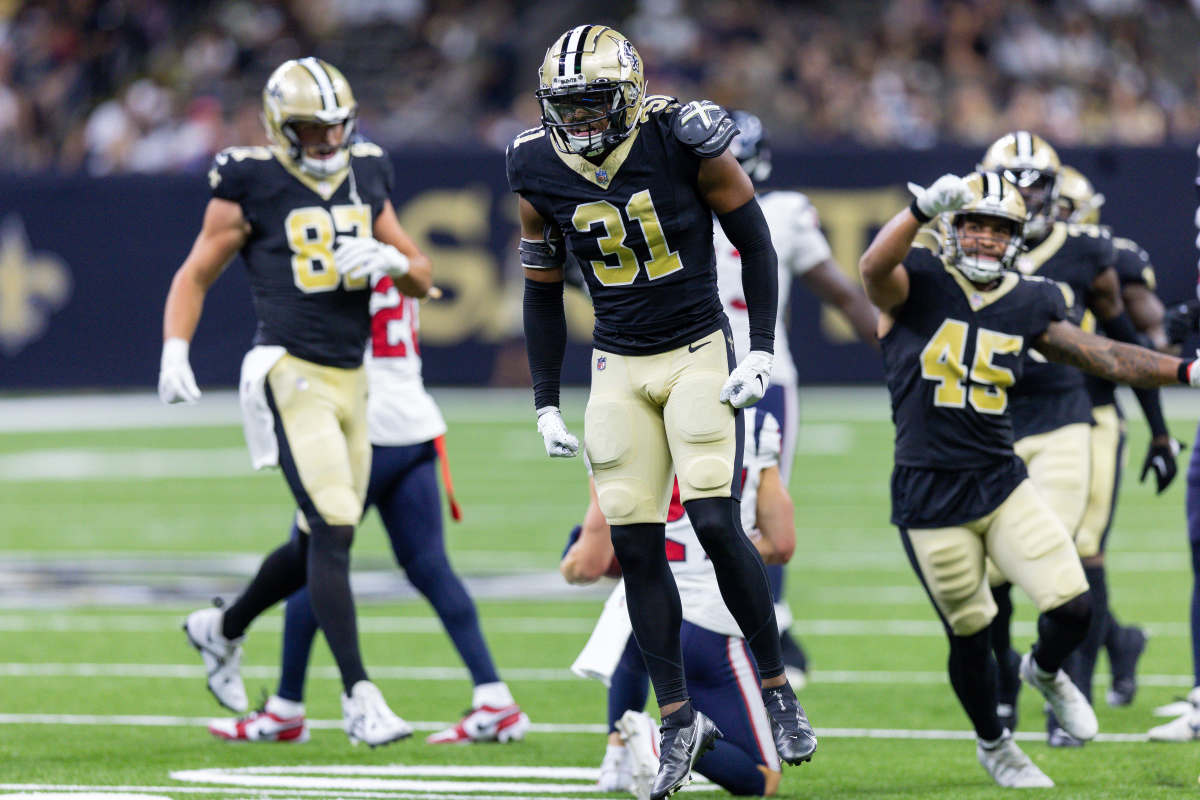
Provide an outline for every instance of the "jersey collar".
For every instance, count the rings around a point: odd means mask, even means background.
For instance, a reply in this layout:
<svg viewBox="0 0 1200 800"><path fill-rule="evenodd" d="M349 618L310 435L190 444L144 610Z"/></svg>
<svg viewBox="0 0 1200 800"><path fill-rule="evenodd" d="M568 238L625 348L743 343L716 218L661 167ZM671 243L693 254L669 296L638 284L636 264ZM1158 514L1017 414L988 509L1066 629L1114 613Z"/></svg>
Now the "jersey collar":
<svg viewBox="0 0 1200 800"><path fill-rule="evenodd" d="M324 179L317 179L298 168L288 158L284 157L277 147L272 147L271 151L278 163L290 174L306 187L326 201L331 198L345 180L349 172L349 166Z"/></svg>
<svg viewBox="0 0 1200 800"><path fill-rule="evenodd" d="M978 311L985 307L994 303L1009 293L1020 282L1020 278L1016 273L1010 272L1005 273L996 287L986 291L979 288L972 283L958 270L943 261L943 267L954 279L966 297L969 305L973 311Z"/></svg>
<svg viewBox="0 0 1200 800"><path fill-rule="evenodd" d="M579 155L571 153L565 153L552 144L551 148L567 167L585 179L604 190L609 189L618 171L626 159L641 128L640 123L621 143L608 154L601 164L596 165Z"/></svg>
<svg viewBox="0 0 1200 800"><path fill-rule="evenodd" d="M1060 250L1067 238L1068 232L1067 227L1064 223L1056 222L1048 236L1040 243L1025 253L1018 256L1016 260L1016 266L1019 272L1026 275L1030 275L1036 272L1054 255Z"/></svg>

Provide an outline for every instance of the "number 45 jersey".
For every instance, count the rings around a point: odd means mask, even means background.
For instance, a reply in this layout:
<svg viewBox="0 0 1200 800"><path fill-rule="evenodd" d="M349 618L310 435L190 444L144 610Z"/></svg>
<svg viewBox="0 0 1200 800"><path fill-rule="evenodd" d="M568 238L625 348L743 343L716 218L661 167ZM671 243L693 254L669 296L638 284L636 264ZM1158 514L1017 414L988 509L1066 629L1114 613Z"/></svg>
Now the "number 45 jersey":
<svg viewBox="0 0 1200 800"><path fill-rule="evenodd" d="M895 323L881 343L895 426L895 466L893 478L893 522L910 527L933 527L967 522L991 511L1026 475L1013 450L1013 428L1007 390L1021 379L1024 353L1052 322L1067 318L1066 298L1056 283L1006 272L995 288L983 292L926 248L913 247L904 261L910 282L908 299L895 314ZM973 472L982 473L980 480L966 478Z"/></svg>
<svg viewBox="0 0 1200 800"><path fill-rule="evenodd" d="M545 220L562 231L568 252L578 259L595 308L594 344L598 349L623 355L645 355L663 352L691 342L721 327L724 319L716 284L712 213L700 197L696 179L703 159L721 155L735 131L722 108L699 100L681 106L671 97L647 96L640 121L631 134L597 165L577 155L559 152L541 127L518 134L506 153L509 186L530 203ZM680 139L680 126L712 126L712 138L699 144L704 156Z"/></svg>
<svg viewBox="0 0 1200 800"><path fill-rule="evenodd" d="M391 163L378 145L362 142L351 145L349 169L320 181L284 163L267 147L230 148L218 154L208 175L213 197L238 203L252 231L240 253L247 267L258 324L254 345L281 345L293 356L322 365L346 368L360 366L370 329L368 279L346 280L335 269L332 252L338 236L372 237L373 222L392 193Z"/></svg>

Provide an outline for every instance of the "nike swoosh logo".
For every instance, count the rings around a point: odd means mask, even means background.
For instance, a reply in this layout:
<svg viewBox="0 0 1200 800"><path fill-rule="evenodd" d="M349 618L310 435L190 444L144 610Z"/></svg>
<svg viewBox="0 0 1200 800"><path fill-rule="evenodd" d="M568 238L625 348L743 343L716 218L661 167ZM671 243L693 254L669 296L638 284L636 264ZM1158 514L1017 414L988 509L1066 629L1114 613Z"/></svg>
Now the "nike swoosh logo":
<svg viewBox="0 0 1200 800"><path fill-rule="evenodd" d="M697 345L688 345L688 351L693 353L712 342L709 340L701 343Z"/></svg>

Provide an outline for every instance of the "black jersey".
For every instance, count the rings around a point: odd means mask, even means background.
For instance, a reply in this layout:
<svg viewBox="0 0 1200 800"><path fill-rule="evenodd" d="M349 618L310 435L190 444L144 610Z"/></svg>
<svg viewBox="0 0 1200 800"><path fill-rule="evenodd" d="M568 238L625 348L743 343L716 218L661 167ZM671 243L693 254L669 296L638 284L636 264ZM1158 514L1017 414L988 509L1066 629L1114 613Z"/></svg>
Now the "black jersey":
<svg viewBox="0 0 1200 800"><path fill-rule="evenodd" d="M1057 222L1046 239L1018 258L1018 269L1024 274L1037 276L1065 285L1075 313L1073 321L1080 322L1095 278L1115 263L1116 254L1109 230L1093 225L1079 225ZM1069 424L1091 422L1091 402L1082 372L1070 366L1050 362L1034 350L1028 356L1023 380L1011 392L1013 421L1016 439L1055 430Z"/></svg>
<svg viewBox="0 0 1200 800"><path fill-rule="evenodd" d="M370 328L368 280L343 279L335 269L332 254L338 236L372 236L373 223L392 193L393 172L387 155L376 145L360 141L350 147L350 169L331 182L321 182L281 161L268 147L229 148L217 155L209 175L213 196L238 203L252 231L240 252L247 267L258 324L254 344L282 345L293 356L327 366L353 367L361 364Z"/></svg>
<svg viewBox="0 0 1200 800"><path fill-rule="evenodd" d="M909 277L909 295L881 343L895 426L895 471L893 475L893 522L909 527L933 527L963 523L985 515L1001 503L1027 474L1013 451L1013 429L1008 400L1009 388L1021 381L1027 348L1055 321L1068 318L1064 291L1054 283L1007 272L993 290L981 291L925 247L913 247L903 262Z"/></svg>
<svg viewBox="0 0 1200 800"><path fill-rule="evenodd" d="M1135 284L1147 287L1150 291L1154 291L1156 286L1156 277L1148 253L1132 240L1120 237L1113 237L1112 241L1116 252L1116 262L1115 267L1121 287ZM1085 383L1093 406L1116 405L1115 384L1105 379L1089 374L1085 374ZM1095 324L1094 319L1089 319L1090 327L1094 328Z"/></svg>
<svg viewBox="0 0 1200 800"><path fill-rule="evenodd" d="M696 181L702 158L677 138L671 126L681 107L672 98L648 96L641 119L631 135L596 166L582 157L559 152L543 128L529 130L517 137L506 152L509 187L526 199L543 218L562 230L569 255L579 261L595 310L594 345L600 349L624 355L645 355L667 351L705 335L723 325L724 316L717 289L712 213L700 196Z"/></svg>

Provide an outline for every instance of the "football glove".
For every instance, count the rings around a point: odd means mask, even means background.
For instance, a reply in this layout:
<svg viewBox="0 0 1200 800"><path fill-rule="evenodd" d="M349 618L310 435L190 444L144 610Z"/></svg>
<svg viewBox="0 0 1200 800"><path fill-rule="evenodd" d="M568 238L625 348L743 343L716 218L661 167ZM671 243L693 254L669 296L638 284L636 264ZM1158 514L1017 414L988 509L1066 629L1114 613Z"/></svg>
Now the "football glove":
<svg viewBox="0 0 1200 800"><path fill-rule="evenodd" d="M188 360L189 342L181 338L173 337L164 341L160 364L160 371L158 385L158 393L161 401L167 404L183 403L194 404L202 397Z"/></svg>
<svg viewBox="0 0 1200 800"><path fill-rule="evenodd" d="M343 276L353 279L369 277L374 274L386 274L394 279L404 276L409 272L410 264L408 257L393 246L370 237L339 236L333 253L336 270Z"/></svg>
<svg viewBox="0 0 1200 800"><path fill-rule="evenodd" d="M1139 480L1140 483L1144 483L1148 474L1153 471L1156 483L1156 494L1161 494L1171 483L1177 475L1177 469L1176 458L1183 448L1183 443L1173 438L1169 438L1167 442L1157 444L1152 441L1148 449Z"/></svg>
<svg viewBox="0 0 1200 800"><path fill-rule="evenodd" d="M763 397L769 384L769 377L773 362L773 354L762 351L751 351L731 373L721 389L719 397L720 402L727 402L735 408L744 408L755 403Z"/></svg>
<svg viewBox="0 0 1200 800"><path fill-rule="evenodd" d="M931 218L945 212L959 209L971 201L972 193L966 182L960 177L952 174L945 174L925 189L915 183L908 183L909 190L914 194L916 206L922 213Z"/></svg>
<svg viewBox="0 0 1200 800"><path fill-rule="evenodd" d="M1168 307L1165 312L1163 322L1164 331L1169 342L1173 344L1179 344L1196 334L1200 325L1200 300L1193 300Z"/></svg>
<svg viewBox="0 0 1200 800"><path fill-rule="evenodd" d="M569 432L558 408L554 406L547 406L537 409L538 418L537 425L538 431L542 434L547 454L552 457L575 457L578 451L579 442L577 438Z"/></svg>

